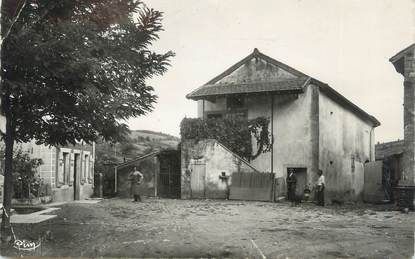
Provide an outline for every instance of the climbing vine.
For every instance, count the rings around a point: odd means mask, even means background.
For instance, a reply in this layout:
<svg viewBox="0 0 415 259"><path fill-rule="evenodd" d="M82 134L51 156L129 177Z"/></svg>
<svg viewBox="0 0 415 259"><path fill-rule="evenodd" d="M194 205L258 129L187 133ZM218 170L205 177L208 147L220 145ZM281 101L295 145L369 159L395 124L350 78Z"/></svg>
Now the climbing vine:
<svg viewBox="0 0 415 259"><path fill-rule="evenodd" d="M228 117L217 119L200 119L184 118L181 123L180 130L182 140L189 139L197 140L208 139L215 139L240 156L248 160L252 160L258 157L262 153L269 152L272 147L272 136L268 129L269 123L269 119L264 117L260 117L250 120L235 116L228 116ZM255 139L257 147L255 154L253 154L252 143L253 137Z"/></svg>
<svg viewBox="0 0 415 259"><path fill-rule="evenodd" d="M251 156L251 159L254 159L258 157L261 153L265 153L271 151L272 147L273 140L272 137L272 133L268 130L269 121L267 118L263 117L259 117L257 118L249 121L248 125L250 133L255 137L257 145L257 149L256 153Z"/></svg>

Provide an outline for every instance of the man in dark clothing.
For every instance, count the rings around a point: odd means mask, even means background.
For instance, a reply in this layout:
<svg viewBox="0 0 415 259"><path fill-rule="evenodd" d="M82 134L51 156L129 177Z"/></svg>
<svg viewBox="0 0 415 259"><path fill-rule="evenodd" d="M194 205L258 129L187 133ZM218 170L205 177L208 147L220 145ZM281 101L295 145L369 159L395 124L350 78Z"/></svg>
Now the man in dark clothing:
<svg viewBox="0 0 415 259"><path fill-rule="evenodd" d="M224 182L226 186L226 190L225 195L226 200L229 200L230 194L229 178L230 177L226 175L226 172L222 172L220 176L219 174L219 179L223 182Z"/></svg>
<svg viewBox="0 0 415 259"><path fill-rule="evenodd" d="M131 194L132 194L134 198L134 202L140 201L141 203L141 198L140 193L139 186L143 180L143 175L142 173L138 171L136 167L135 166L133 172L131 172L128 178L129 182L130 180L131 190Z"/></svg>

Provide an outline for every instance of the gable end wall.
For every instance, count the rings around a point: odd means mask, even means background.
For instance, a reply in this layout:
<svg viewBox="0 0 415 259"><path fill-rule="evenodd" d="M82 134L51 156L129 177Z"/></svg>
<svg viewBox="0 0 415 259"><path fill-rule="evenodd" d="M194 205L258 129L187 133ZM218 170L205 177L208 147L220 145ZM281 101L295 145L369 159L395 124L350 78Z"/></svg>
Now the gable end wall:
<svg viewBox="0 0 415 259"><path fill-rule="evenodd" d="M336 201L361 201L364 183L364 162L374 160L374 133L372 125L358 117L356 114L345 108L319 90L319 168L322 169L326 180L326 187L325 192L327 204Z"/></svg>

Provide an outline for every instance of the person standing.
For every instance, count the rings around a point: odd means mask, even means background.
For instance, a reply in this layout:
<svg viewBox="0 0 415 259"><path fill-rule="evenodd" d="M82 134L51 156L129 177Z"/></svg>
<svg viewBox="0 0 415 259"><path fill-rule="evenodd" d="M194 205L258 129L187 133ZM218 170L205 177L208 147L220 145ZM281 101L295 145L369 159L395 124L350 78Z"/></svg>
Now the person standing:
<svg viewBox="0 0 415 259"><path fill-rule="evenodd" d="M292 204L293 206L296 201L296 187L297 179L295 175L294 171L291 167L289 170L288 168L287 185L287 195L288 200L292 202Z"/></svg>
<svg viewBox="0 0 415 259"><path fill-rule="evenodd" d="M324 196L325 182L325 178L322 170L319 170L318 173L319 177L317 181L317 205L322 206L324 206Z"/></svg>
<svg viewBox="0 0 415 259"><path fill-rule="evenodd" d="M131 194L134 198L134 202L141 201L139 202L143 201L141 199L140 193L139 186L143 180L143 175L142 173L138 171L136 167L135 166L133 170L129 175L128 180L130 181L131 193Z"/></svg>
<svg viewBox="0 0 415 259"><path fill-rule="evenodd" d="M229 200L230 196L230 191L229 180L229 176L226 175L226 172L221 172L221 175L219 175L219 179L223 182L225 183L226 187L225 199L228 200Z"/></svg>

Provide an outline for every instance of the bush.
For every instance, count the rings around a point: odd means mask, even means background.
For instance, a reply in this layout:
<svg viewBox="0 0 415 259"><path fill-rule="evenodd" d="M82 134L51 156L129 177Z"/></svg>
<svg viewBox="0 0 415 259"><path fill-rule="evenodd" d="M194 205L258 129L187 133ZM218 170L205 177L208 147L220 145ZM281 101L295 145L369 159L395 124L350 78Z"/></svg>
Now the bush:
<svg viewBox="0 0 415 259"><path fill-rule="evenodd" d="M41 180L37 172L37 168L43 163L41 159L31 158L28 153L23 152L21 149L19 149L13 152L13 186L14 198L24 198L29 199L35 197L39 197L39 189L41 185ZM0 150L0 156L4 159L4 150Z"/></svg>
<svg viewBox="0 0 415 259"><path fill-rule="evenodd" d="M180 132L182 140L189 139L199 140L206 139L215 139L240 156L248 160L254 159L262 153L270 151L272 147L272 138L269 133L268 128L269 120L263 117L259 117L252 120L248 120L244 118L235 116L230 116L220 119L202 119L198 118L194 119L190 118L184 118L180 125ZM257 142L257 150L256 154L252 154L252 136L254 136Z"/></svg>

